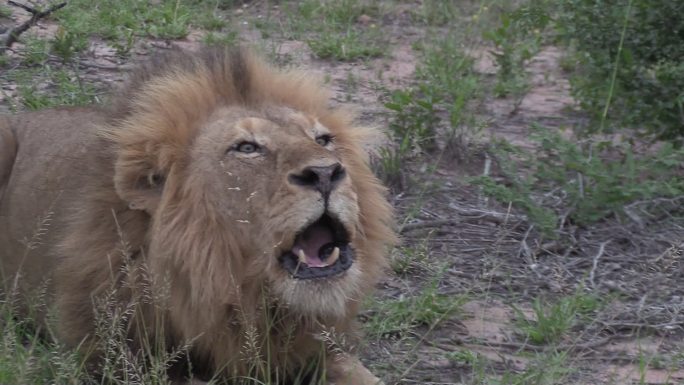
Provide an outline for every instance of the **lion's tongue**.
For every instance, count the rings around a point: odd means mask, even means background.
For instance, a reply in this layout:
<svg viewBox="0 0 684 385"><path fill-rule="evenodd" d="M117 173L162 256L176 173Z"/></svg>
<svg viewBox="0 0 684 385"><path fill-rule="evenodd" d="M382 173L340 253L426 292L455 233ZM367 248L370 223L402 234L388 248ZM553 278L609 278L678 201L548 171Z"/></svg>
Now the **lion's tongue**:
<svg viewBox="0 0 684 385"><path fill-rule="evenodd" d="M300 250L304 252L306 259L306 264L310 267L324 267L329 265L319 258L319 250L326 244L333 242L333 234L329 227L319 224L314 224L306 229L303 233L298 236L292 249L292 250L295 255L299 255Z"/></svg>

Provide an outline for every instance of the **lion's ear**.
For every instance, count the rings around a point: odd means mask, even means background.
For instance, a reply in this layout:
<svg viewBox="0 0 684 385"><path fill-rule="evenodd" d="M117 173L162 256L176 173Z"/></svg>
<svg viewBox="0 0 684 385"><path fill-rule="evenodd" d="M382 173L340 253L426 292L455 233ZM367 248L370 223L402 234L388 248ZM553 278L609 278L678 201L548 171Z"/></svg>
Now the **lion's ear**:
<svg viewBox="0 0 684 385"><path fill-rule="evenodd" d="M130 208L136 210L142 210L152 214L157 208L164 186L166 179L166 174L143 162L126 162L120 159L116 164L114 180L116 190L121 199L127 202Z"/></svg>

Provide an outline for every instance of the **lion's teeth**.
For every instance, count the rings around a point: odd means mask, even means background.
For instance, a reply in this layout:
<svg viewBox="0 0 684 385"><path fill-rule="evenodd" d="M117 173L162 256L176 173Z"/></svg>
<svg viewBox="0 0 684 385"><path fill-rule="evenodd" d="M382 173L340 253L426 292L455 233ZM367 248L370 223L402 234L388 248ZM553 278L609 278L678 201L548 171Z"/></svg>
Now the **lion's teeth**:
<svg viewBox="0 0 684 385"><path fill-rule="evenodd" d="M298 259L300 263L306 263L307 261L306 255L303 249L299 249L297 252Z"/></svg>
<svg viewBox="0 0 684 385"><path fill-rule="evenodd" d="M339 258L340 253L340 249L337 247L335 247L332 252L330 256L326 262L328 262L328 265L331 265L335 263Z"/></svg>

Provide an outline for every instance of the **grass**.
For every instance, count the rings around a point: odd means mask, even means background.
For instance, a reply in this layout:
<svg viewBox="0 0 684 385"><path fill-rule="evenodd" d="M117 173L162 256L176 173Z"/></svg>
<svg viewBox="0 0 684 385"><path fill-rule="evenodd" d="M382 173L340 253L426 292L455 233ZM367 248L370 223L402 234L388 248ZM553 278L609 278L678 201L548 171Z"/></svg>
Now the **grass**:
<svg viewBox="0 0 684 385"><path fill-rule="evenodd" d="M32 320L17 313L16 305L11 296L3 296L3 300L0 304L0 323L2 327L2 333L0 343L0 383L7 384L22 384L45 383L76 384L84 369L83 362L75 352L67 351L54 340L45 340L45 329L41 333Z"/></svg>
<svg viewBox="0 0 684 385"><path fill-rule="evenodd" d="M202 41L203 43L210 46L230 46L235 44L238 40L237 33L232 32L224 33L217 33L210 31L204 35Z"/></svg>
<svg viewBox="0 0 684 385"><path fill-rule="evenodd" d="M684 155L680 147L661 142L649 147L636 134L619 138L589 133L617 125L608 110L620 100L621 85L615 78L589 96L609 95L599 110L601 118L596 130L567 127L566 133L532 122L528 139L535 150L486 138L491 117L482 106L493 98L519 103L530 89L529 62L544 44L555 43L555 15L545 1L454 1L425 0L415 4L401 1L314 0L249 3L238 12L234 1L191 1L163 0L153 7L143 0L74 0L52 17L58 31L49 38L24 35L17 56L2 56L0 78L17 89L3 102L15 110L33 110L56 106L98 103L99 84L82 61L92 41L102 41L116 49L122 61L151 41L182 39L195 29L203 34L202 42L209 45L231 45L245 40L238 32L253 26L274 46L291 39L303 42L325 70L333 71L337 62L356 62L368 67L391 59L391 43L409 33L417 62L414 77L385 89L384 110L392 145L380 149L376 160L380 175L392 186L399 213L414 219L449 213L447 206L464 197L452 195L447 202L432 200L431 192L451 188L437 171L459 167L486 151L493 161L493 171L463 179L491 200L522 214L534 225L527 241L533 247L567 235L565 230L579 236L570 257L581 256L583 237L604 221L646 222L656 213L635 208L634 203L681 198L684 192L681 175ZM458 228L437 228L415 242L408 242L391 253L391 283L382 296L368 302L364 327L371 343L389 349L389 357L371 357L371 366L382 366L387 377L396 376L398 381L437 382L440 370L416 369L427 362L450 362L458 368L449 380L473 384L544 385L573 383L584 362L576 361L573 352L561 348L573 345L598 318L605 302L599 293L580 291L569 294L530 291L532 300L519 300L519 293L503 293L513 309L511 342L532 345L535 351L507 351L481 343L442 351L431 345L449 336L445 321L460 318L466 295L446 295L443 286L452 285L465 292L492 278L474 275L471 280L447 272L461 270L459 263L444 266L444 260L459 261L461 251L440 243L472 236ZM51 336L38 335L30 320L18 316L10 303L0 306L3 328L0 349L0 383L101 383L85 370L84 358L61 347ZM112 343L104 347L108 358L102 372L109 383L166 384L166 367L184 352L149 349L144 358L128 351L122 329L104 317L99 332ZM682 356L640 352L634 361L642 384L653 367L673 372L682 366ZM495 74L479 73L473 51L493 52ZM366 84L349 63L344 86L348 93L362 92ZM560 64L580 78L588 62L577 63L582 47ZM610 57L610 72L618 77L628 55L619 49L621 56ZM623 24L608 32L632 42L631 26ZM483 346L507 357L502 362L481 353ZM0 5L0 17L9 15L14 8ZM269 364L255 358L253 367L262 369ZM501 254L481 257L500 263ZM521 366L508 366L508 359L524 362ZM572 82L581 96L583 81ZM528 258L535 260L550 256L534 254ZM659 66L648 73L662 74ZM677 206L667 214L678 215ZM297 61L288 55L288 65ZM538 230L544 236L532 239ZM675 102L667 110L677 111Z"/></svg>
<svg viewBox="0 0 684 385"><path fill-rule="evenodd" d="M630 211L629 206L632 202L674 198L684 194L684 184L681 178L681 166L684 162L684 151L666 142L656 149L640 150L628 141L615 142L598 137L592 137L582 140L564 138L559 132L542 127L532 128L530 139L537 144L538 152L532 153L503 141L492 143L491 149L506 181L496 180L489 176L473 177L470 182L483 187L485 193L503 202L509 202L526 212L534 223L548 236L558 227L561 215L573 224L586 225L603 220L612 215L628 217L638 222L642 220Z"/></svg>
<svg viewBox="0 0 684 385"><path fill-rule="evenodd" d="M26 45L25 45L23 62L28 66L41 65L47 61L50 53L50 49L48 41L42 39L34 38L30 38L26 40Z"/></svg>
<svg viewBox="0 0 684 385"><path fill-rule="evenodd" d="M505 97L511 95L519 97L525 94L529 87L525 66L530 59L538 52L543 41L541 32L545 29L550 22L550 18L545 7L535 2L530 2L513 10L502 12L499 17L499 25L495 28L484 32L483 37L495 46L491 53L494 57L497 68L497 77L493 92L496 97Z"/></svg>
<svg viewBox="0 0 684 385"><path fill-rule="evenodd" d="M13 300L15 296L3 294L0 309L2 330L0 337L0 383L10 385L47 383L64 384L98 384L121 385L137 384L152 385L174 385L169 376L170 369L184 363L193 341L177 346L167 346L164 336L165 319L158 319L158 325L145 329L155 335L134 344L129 333L141 304L135 300L125 303L120 303L120 295L113 289L101 295L93 298L95 312L94 345L88 350L101 354L97 360L85 353L66 349L55 336L55 320L49 314L47 323L35 322L33 316L29 316L18 310ZM257 331L247 328L245 332L243 354L239 359L249 361L251 376L238 378L236 383L244 385L271 384L279 383L278 374L271 371L274 365L270 363L268 354L269 348ZM297 372L292 385L323 385L325 368L320 354L319 359L313 359ZM347 350L345 338L331 330L321 335L321 353L325 346L338 346ZM33 304L43 310L45 305L39 305L45 298L43 293L40 298L31 300ZM281 325L270 323L270 327L280 329ZM30 310L29 314L39 314L37 309ZM212 379L208 384L218 384L217 379ZM267 315L268 319L276 319L271 315Z"/></svg>
<svg viewBox="0 0 684 385"><path fill-rule="evenodd" d="M402 296L398 299L386 300L377 300L369 306L374 312L364 324L366 334L371 338L390 337L403 337L415 328L421 326L431 329L450 317L459 313L461 305L466 301L466 297L438 293L438 281L436 279L414 296Z"/></svg>
<svg viewBox="0 0 684 385"><path fill-rule="evenodd" d="M362 33L350 28L345 31L333 31L325 30L313 38L306 40L313 53L321 59L332 59L342 61L349 61L358 59L378 57L384 55L384 47L378 42L367 39L368 33Z"/></svg>
<svg viewBox="0 0 684 385"><path fill-rule="evenodd" d="M56 16L67 36L73 36L73 40L79 42L90 36L97 35L110 42L115 46L120 54L127 55L140 38L177 39L186 37L192 28L203 28L210 31L220 31L228 25L227 21L218 15L214 2L208 1L198 1L162 0L156 6L150 7L148 2L140 0L127 0L119 1L107 0L94 2L87 0L72 1L60 12ZM84 48L79 43L69 49L78 52Z"/></svg>
<svg viewBox="0 0 684 385"><path fill-rule="evenodd" d="M305 41L316 57L323 59L335 61L355 61L385 56L387 49L386 40L374 20L380 17L382 11L376 2L364 0L342 0L338 1L328 0L320 1L306 0L298 2L287 2L282 5L285 21L276 19L280 15L273 15L269 8L264 16L253 21L263 38L268 38L279 35L285 38ZM371 22L363 23L362 18L368 18Z"/></svg>
<svg viewBox="0 0 684 385"><path fill-rule="evenodd" d="M556 343L560 342L564 337L568 336L572 329L595 314L601 305L601 301L593 295L578 291L573 295L559 298L551 302L543 300L539 298L535 299L532 305L533 317L529 318L518 308L514 307L517 318L517 325L519 333L532 343L538 345Z"/></svg>
<svg viewBox="0 0 684 385"><path fill-rule="evenodd" d="M571 373L567 354L554 352L548 353L539 353L524 358L527 364L524 370L509 369L498 375L490 374L494 370L486 357L474 351L463 349L447 354L447 358L470 371L471 384L496 385L554 385L562 383Z"/></svg>
<svg viewBox="0 0 684 385"><path fill-rule="evenodd" d="M443 112L444 128L441 132L444 150L448 157L454 156L463 161L469 154L473 144L477 141L482 127L478 123L474 112L481 95L481 76L473 70L474 59L467 54L456 36L457 31L451 31L447 36L425 44L421 48L424 54L423 62L416 69L416 78L429 85L431 97L442 102L439 107Z"/></svg>
<svg viewBox="0 0 684 385"><path fill-rule="evenodd" d="M567 366L567 356L563 353L548 353L538 355L533 359L531 364L521 373L509 372L504 373L498 381L493 381L494 384L507 385L554 385L560 383L568 376L570 370Z"/></svg>
<svg viewBox="0 0 684 385"><path fill-rule="evenodd" d="M21 104L28 109L32 110L63 105L81 105L93 103L95 96L95 92L92 86L82 81L78 70L71 67L52 66L48 63L53 53L61 57L64 64L71 60L75 51L73 47L80 43L73 42L73 35L66 34L63 29L59 29L54 39L48 40L32 37L26 38L22 60L23 67L7 71L7 77L18 85L18 93ZM15 103L12 108L18 108Z"/></svg>
<svg viewBox="0 0 684 385"><path fill-rule="evenodd" d="M11 8L3 4L1 5L0 6L0 18L7 18L11 17L13 13Z"/></svg>
<svg viewBox="0 0 684 385"><path fill-rule="evenodd" d="M319 1L307 0L286 7L289 29L287 33L290 37L304 40L316 56L322 59L342 61L351 61L384 56L386 49L386 43L381 33L374 24L365 25L359 21L361 16L371 18L380 16L380 10L373 2L362 0ZM268 22L260 21L262 33L271 33Z"/></svg>
<svg viewBox="0 0 684 385"><path fill-rule="evenodd" d="M394 114L388 126L395 146L382 151L380 159L380 172L386 183L406 189L405 176L401 174L407 170L407 166L412 160L420 159L421 155L432 154L438 149L438 143L442 143L443 153L466 155L468 145L477 134L478 129L470 109L472 102L477 99L478 87L478 78L472 71L472 60L459 49L454 36L449 35L437 41L421 46L422 61L416 72L418 82L410 88L391 91L384 106Z"/></svg>
<svg viewBox="0 0 684 385"><path fill-rule="evenodd" d="M379 172L381 176L388 185L405 189L407 185L404 174L408 161L419 156L424 151L434 147L436 126L439 121L436 115L436 104L432 96L415 89L393 91L384 106L392 111L394 115L389 125L392 139L395 145L381 150L379 162L380 168ZM429 87L423 87L422 90L429 91Z"/></svg>
<svg viewBox="0 0 684 385"><path fill-rule="evenodd" d="M448 24L459 16L459 11L457 8L456 2L440 0L426 0L422 2L420 7L415 11L414 16L416 19L430 26L443 26Z"/></svg>
<svg viewBox="0 0 684 385"><path fill-rule="evenodd" d="M379 173L387 184L403 189L407 188L409 184L404 173L410 169L410 164L421 159L425 156L435 156L438 160L444 157L465 160L470 156L474 141L478 141L482 127L474 113L475 106L480 97L480 77L473 69L474 60L465 52L459 30L450 29L415 45L421 59L416 68L416 82L409 87L389 92L385 105L392 113L389 128L394 146L382 151L379 161Z"/></svg>
<svg viewBox="0 0 684 385"><path fill-rule="evenodd" d="M407 276L418 273L424 272L433 273L437 271L437 262L430 259L429 252L429 244L430 238L428 235L421 243L410 246L399 247L393 250L390 259L390 264L393 272L399 276Z"/></svg>
<svg viewBox="0 0 684 385"><path fill-rule="evenodd" d="M13 72L10 76L18 85L18 91L19 101L23 107L29 110L36 110L59 106L72 105L88 105L98 102L96 88L91 84L82 80L80 72L65 68L54 68L48 65L39 68L31 68ZM15 104L13 108L19 108Z"/></svg>

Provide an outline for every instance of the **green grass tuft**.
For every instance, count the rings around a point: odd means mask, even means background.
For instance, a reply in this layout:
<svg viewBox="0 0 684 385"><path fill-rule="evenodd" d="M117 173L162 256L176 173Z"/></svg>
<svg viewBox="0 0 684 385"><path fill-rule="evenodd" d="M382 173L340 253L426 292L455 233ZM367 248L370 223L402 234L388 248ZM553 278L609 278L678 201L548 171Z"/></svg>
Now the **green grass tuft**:
<svg viewBox="0 0 684 385"><path fill-rule="evenodd" d="M375 300L369 307L373 313L363 325L368 336L377 338L391 336L402 336L419 326L435 327L439 323L460 312L461 306L466 300L465 296L441 294L437 291L437 280L416 295L412 296L402 296L398 299L386 300Z"/></svg>

